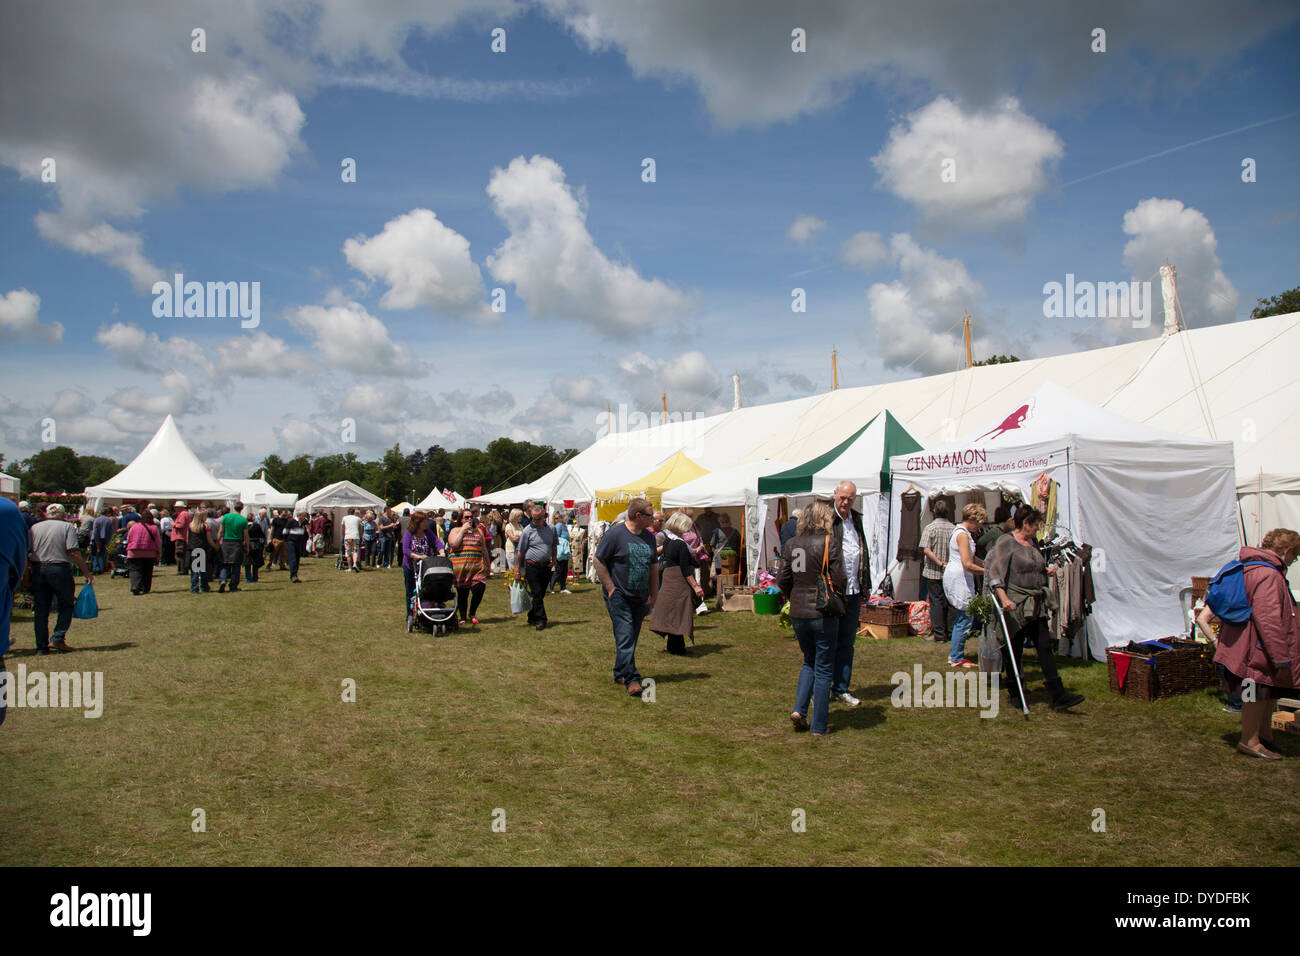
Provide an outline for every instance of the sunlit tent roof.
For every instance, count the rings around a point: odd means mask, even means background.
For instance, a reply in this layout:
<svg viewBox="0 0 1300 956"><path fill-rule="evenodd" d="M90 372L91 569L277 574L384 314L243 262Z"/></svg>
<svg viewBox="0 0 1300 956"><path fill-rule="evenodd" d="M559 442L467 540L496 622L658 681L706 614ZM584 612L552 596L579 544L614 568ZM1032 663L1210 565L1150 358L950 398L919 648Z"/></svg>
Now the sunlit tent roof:
<svg viewBox="0 0 1300 956"><path fill-rule="evenodd" d="M871 421L832 449L794 468L758 479L757 487L760 494L796 495L805 494L830 495L841 481L848 480L855 482L859 494L870 494L889 489L889 464L890 456L920 450L922 446L887 409L877 414Z"/></svg>
<svg viewBox="0 0 1300 956"><path fill-rule="evenodd" d="M753 504L756 499L756 487L763 476L783 471L790 467L788 462L774 459L766 459L755 462L750 462L711 472L662 493L661 505L665 508L696 507L727 507Z"/></svg>
<svg viewBox="0 0 1300 956"><path fill-rule="evenodd" d="M344 508L371 508L384 506L384 500L349 481L343 480L327 486L299 500L298 507L312 511L323 509Z"/></svg>
<svg viewBox="0 0 1300 956"><path fill-rule="evenodd" d="M225 499L237 497L235 492L212 474L200 461L184 440L172 416L168 415L154 436L132 462L116 475L99 485L85 488L85 494L88 499L103 501L154 499L160 502L166 499Z"/></svg>
<svg viewBox="0 0 1300 956"><path fill-rule="evenodd" d="M463 508L466 500L453 490L446 493L435 488L416 506L420 509L427 510L450 510Z"/></svg>
<svg viewBox="0 0 1300 956"><path fill-rule="evenodd" d="M626 510L627 503L634 498L642 496L658 507L664 492L706 474L707 470L695 463L682 452L678 452L660 466L639 478L615 487L595 490L595 499L601 520L612 520L621 511Z"/></svg>

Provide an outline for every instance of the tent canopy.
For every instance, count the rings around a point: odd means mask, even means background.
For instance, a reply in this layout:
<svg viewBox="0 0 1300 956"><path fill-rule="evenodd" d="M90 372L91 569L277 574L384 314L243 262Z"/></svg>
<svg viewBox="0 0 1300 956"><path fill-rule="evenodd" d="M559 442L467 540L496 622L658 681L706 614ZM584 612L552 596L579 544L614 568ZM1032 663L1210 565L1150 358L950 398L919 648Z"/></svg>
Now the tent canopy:
<svg viewBox="0 0 1300 956"><path fill-rule="evenodd" d="M211 500L235 498L237 493L214 476L200 461L182 437L173 417L169 414L151 440L129 465L108 481L85 489L86 498L100 500L157 499Z"/></svg>
<svg viewBox="0 0 1300 956"><path fill-rule="evenodd" d="M416 506L421 510L451 510L464 508L466 503L464 498L454 491L440 491L436 487Z"/></svg>
<svg viewBox="0 0 1300 956"><path fill-rule="evenodd" d="M789 462L772 459L766 459L714 471L680 485L663 493L661 503L664 508L696 507L700 508L751 505L756 501L756 490L763 477L789 468Z"/></svg>
<svg viewBox="0 0 1300 956"><path fill-rule="evenodd" d="M222 483L230 487L243 504L255 506L263 506L275 509L293 509L298 499L298 494L283 493L274 488L266 479L264 470L259 478L247 479L224 478L220 479Z"/></svg>
<svg viewBox="0 0 1300 956"><path fill-rule="evenodd" d="M341 480L299 500L298 505L302 510L315 511L326 509L368 508L384 507L384 500L347 480Z"/></svg>
<svg viewBox="0 0 1300 956"><path fill-rule="evenodd" d="M627 502L636 497L645 497L658 507L664 492L706 474L706 470L688 458L684 452L679 451L661 465L639 479L624 483L616 487L595 490L594 497L601 520L609 521L614 519L621 510L625 510Z"/></svg>
<svg viewBox="0 0 1300 956"><path fill-rule="evenodd" d="M759 478L758 491L761 495L831 494L842 480L850 480L856 484L859 494L865 495L890 490L889 468L892 456L920 450L922 446L891 412L885 409L838 445L800 465L782 472Z"/></svg>
<svg viewBox="0 0 1300 956"><path fill-rule="evenodd" d="M1092 544L1096 602L1087 629L1092 656L1103 660L1106 646L1182 633L1186 627L1178 595L1193 576L1212 574L1238 551L1232 443L1188 438L1134 422L1085 401L1053 383L1045 383L1025 401L1005 400L999 414L967 439L892 458L891 527L899 529L901 491L914 488L923 494L1015 486L1029 499L1036 481L1048 486L1056 503L1056 528L1078 543ZM891 542L890 561L897 554L897 529Z"/></svg>

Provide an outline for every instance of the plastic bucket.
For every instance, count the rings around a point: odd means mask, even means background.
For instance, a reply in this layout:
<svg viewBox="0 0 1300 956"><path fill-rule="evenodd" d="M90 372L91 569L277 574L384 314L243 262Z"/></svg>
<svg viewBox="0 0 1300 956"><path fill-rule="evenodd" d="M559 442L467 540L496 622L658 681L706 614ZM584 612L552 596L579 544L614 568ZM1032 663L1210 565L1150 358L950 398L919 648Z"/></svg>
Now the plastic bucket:
<svg viewBox="0 0 1300 956"><path fill-rule="evenodd" d="M753 598L754 613L759 614L778 615L784 602L780 593L754 593Z"/></svg>

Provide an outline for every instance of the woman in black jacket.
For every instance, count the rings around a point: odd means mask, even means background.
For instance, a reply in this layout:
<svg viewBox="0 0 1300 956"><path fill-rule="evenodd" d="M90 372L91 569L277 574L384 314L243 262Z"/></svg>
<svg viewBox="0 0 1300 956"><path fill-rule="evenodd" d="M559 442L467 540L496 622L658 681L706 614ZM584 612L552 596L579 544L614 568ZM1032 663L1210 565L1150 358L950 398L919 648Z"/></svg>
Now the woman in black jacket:
<svg viewBox="0 0 1300 956"><path fill-rule="evenodd" d="M816 606L819 579L825 572L829 575L834 591L842 597L847 584L840 547L833 533L834 512L829 502L817 501L800 514L795 535L786 543L776 583L790 604L790 619L803 654L803 662L798 679L795 708L790 716L796 730L809 729L808 710L812 703L812 735L819 738L827 732L832 672L838 643L839 617L824 617Z"/></svg>

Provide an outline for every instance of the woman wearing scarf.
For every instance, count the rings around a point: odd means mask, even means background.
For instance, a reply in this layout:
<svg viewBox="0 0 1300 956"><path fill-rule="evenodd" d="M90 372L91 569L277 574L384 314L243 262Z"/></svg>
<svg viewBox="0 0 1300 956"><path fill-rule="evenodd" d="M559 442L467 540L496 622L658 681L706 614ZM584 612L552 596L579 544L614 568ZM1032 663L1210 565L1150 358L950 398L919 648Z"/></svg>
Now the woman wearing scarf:
<svg viewBox="0 0 1300 956"><path fill-rule="evenodd" d="M485 591L490 560L485 539L471 512L467 510L453 513L452 518L455 525L449 534L447 544L455 577L459 618L461 623L479 625L476 612Z"/></svg>
<svg viewBox="0 0 1300 956"><path fill-rule="evenodd" d="M648 628L667 637L666 652L678 655L686 654L685 637L690 636L694 644L693 633L694 608L697 602L703 600L703 589L694 576L699 564L694 552L685 539L692 526L691 518L683 512L679 511L666 520L663 531L665 539L662 554L662 578Z"/></svg>
<svg viewBox="0 0 1300 956"><path fill-rule="evenodd" d="M405 584L405 606L408 624L413 620L410 613L411 601L414 591L414 581L415 567L420 558L442 553L443 545L429 524L429 517L427 513L418 509L411 516L407 529L403 534L401 546L403 575Z"/></svg>

